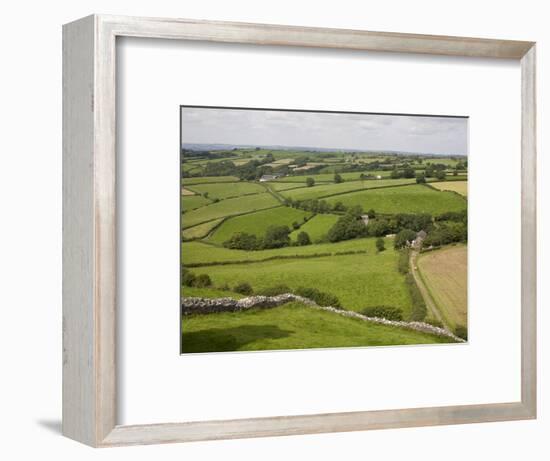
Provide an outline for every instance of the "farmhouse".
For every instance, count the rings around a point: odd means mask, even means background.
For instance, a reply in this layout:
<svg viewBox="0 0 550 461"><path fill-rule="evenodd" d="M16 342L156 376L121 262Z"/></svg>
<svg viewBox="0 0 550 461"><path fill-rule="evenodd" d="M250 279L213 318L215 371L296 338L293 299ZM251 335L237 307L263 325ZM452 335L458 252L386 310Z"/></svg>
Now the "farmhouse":
<svg viewBox="0 0 550 461"><path fill-rule="evenodd" d="M271 175L262 175L262 176L259 181L262 182L266 182L271 181L283 176L282 174L273 174Z"/></svg>
<svg viewBox="0 0 550 461"><path fill-rule="evenodd" d="M427 236L427 234L424 230L420 230L422 231L417 232L415 240L412 242L411 247L419 249L422 245L422 243Z"/></svg>

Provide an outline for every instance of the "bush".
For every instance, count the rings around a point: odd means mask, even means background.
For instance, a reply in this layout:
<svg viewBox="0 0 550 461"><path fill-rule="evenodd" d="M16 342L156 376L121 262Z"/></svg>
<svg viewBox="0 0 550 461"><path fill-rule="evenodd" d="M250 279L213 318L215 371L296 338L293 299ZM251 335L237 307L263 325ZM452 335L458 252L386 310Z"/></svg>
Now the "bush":
<svg viewBox="0 0 550 461"><path fill-rule="evenodd" d="M424 322L429 324L435 327L442 328L444 328L444 326L442 322L436 319L430 318L429 319L425 319Z"/></svg>
<svg viewBox="0 0 550 461"><path fill-rule="evenodd" d="M238 284L233 288L234 292L245 295L251 295L253 294L253 290L251 285L247 282L242 282Z"/></svg>
<svg viewBox="0 0 550 461"><path fill-rule="evenodd" d="M338 183L342 183L343 181L343 179L341 175L337 173L334 176L334 182L338 184Z"/></svg>
<svg viewBox="0 0 550 461"><path fill-rule="evenodd" d="M405 248L400 251L400 253L398 261L398 271L402 274L407 274L409 271L409 262L410 250L407 248Z"/></svg>
<svg viewBox="0 0 550 461"><path fill-rule="evenodd" d="M376 247L379 252L381 252L385 250L385 243L383 238L379 237L376 241Z"/></svg>
<svg viewBox="0 0 550 461"><path fill-rule="evenodd" d="M458 325L455 327L454 334L457 336L462 339L467 341L468 339L468 332L466 327L462 325Z"/></svg>
<svg viewBox="0 0 550 461"><path fill-rule="evenodd" d="M311 243L311 241L309 235L305 232L303 231L299 233L297 237L297 241L298 245L303 246L312 244Z"/></svg>
<svg viewBox="0 0 550 461"><path fill-rule="evenodd" d="M325 306L340 307L340 303L337 297L329 293L322 292L317 289L313 288L300 287L295 290L295 294L309 299L313 301L317 304L321 306Z"/></svg>
<svg viewBox="0 0 550 461"><path fill-rule="evenodd" d="M294 221L292 224L293 229L297 230L297 228L298 230L300 226L298 222Z"/></svg>
<svg viewBox="0 0 550 461"><path fill-rule="evenodd" d="M279 284L281 285L276 285L272 287L266 288L257 292L256 294L258 295L265 296L275 296L283 294L292 293L292 290L287 286L283 284Z"/></svg>
<svg viewBox="0 0 550 461"><path fill-rule="evenodd" d="M307 187L311 187L315 185L315 181L314 178L309 177L306 179L306 183Z"/></svg>
<svg viewBox="0 0 550 461"><path fill-rule="evenodd" d="M258 249L259 245L258 238L254 235L243 232L239 232L232 235L230 239L222 243L225 248L235 249L252 250Z"/></svg>
<svg viewBox="0 0 550 461"><path fill-rule="evenodd" d="M202 288L211 286L212 284L211 278L206 274L199 274L195 279L193 283L194 288L195 287Z"/></svg>
<svg viewBox="0 0 550 461"><path fill-rule="evenodd" d="M195 274L185 269L182 272L182 282L181 280L182 285L191 287L194 283L196 278Z"/></svg>
<svg viewBox="0 0 550 461"><path fill-rule="evenodd" d="M410 318L411 321L423 321L427 314L427 309L424 300L420 291L416 283L412 274L407 274L405 280L411 297L412 303L412 310Z"/></svg>
<svg viewBox="0 0 550 461"><path fill-rule="evenodd" d="M377 306L368 308L362 311L362 314L371 317L385 318L386 319L395 321L399 321L403 320L402 311L400 308L389 306Z"/></svg>

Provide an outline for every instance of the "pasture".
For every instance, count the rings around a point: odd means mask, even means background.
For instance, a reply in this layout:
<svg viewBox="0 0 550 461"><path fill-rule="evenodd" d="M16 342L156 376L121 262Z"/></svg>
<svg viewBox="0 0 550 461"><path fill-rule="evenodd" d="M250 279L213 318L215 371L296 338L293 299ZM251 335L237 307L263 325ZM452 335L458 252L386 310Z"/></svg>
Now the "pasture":
<svg viewBox="0 0 550 461"><path fill-rule="evenodd" d="M285 259L251 263L244 265L220 265L197 268L195 272L208 274L211 278L214 286L219 287L228 284L232 286L241 282L249 282L255 291L282 284L294 289L301 287L311 287L329 291L339 298L342 307L351 310L359 311L367 307L386 305L402 308L404 319L408 318L412 308L410 296L404 281L404 276L396 271L398 254L395 250L389 249L381 253L375 253L329 256L304 259Z"/></svg>
<svg viewBox="0 0 550 461"><path fill-rule="evenodd" d="M264 235L268 227L274 225L286 225L292 229L292 223L297 221L300 225L304 222L304 218L309 218L312 213L283 206L273 208L226 219L224 223L209 237L208 241L215 243L222 244L236 233L241 232L245 232L260 237Z"/></svg>
<svg viewBox="0 0 550 461"><path fill-rule="evenodd" d="M468 181L443 181L439 182L431 183L431 186L439 190L446 191L452 191L457 193L467 198Z"/></svg>
<svg viewBox="0 0 550 461"><path fill-rule="evenodd" d="M208 221L223 217L235 215L258 210L277 206L281 203L269 193L265 192L260 194L256 194L244 197L239 197L225 200L187 212L182 216L182 226L185 228Z"/></svg>
<svg viewBox="0 0 550 461"><path fill-rule="evenodd" d="M210 204L211 202L210 200L202 196L198 195L183 195L181 198L181 204L182 210L187 212L204 206Z"/></svg>
<svg viewBox="0 0 550 461"><path fill-rule="evenodd" d="M428 213L434 215L449 211L460 211L467 208L467 201L452 192L438 191L422 185L406 185L406 186L382 188L349 193L327 198L328 203L333 204L339 201L348 207L358 205L362 206L364 210L373 209L378 213L386 214L407 213Z"/></svg>
<svg viewBox="0 0 550 461"><path fill-rule="evenodd" d="M182 231L182 238L186 240L197 239L206 237L212 230L222 222L224 218L220 218L215 220L214 220L201 224L191 227L187 228Z"/></svg>
<svg viewBox="0 0 550 461"><path fill-rule="evenodd" d="M182 319L182 353L300 349L313 348L383 346L417 344L432 344L450 342L447 338L427 334L405 329L374 324L307 307L297 303L291 303L276 308L263 310L254 309L242 312L187 316Z"/></svg>
<svg viewBox="0 0 550 461"><path fill-rule="evenodd" d="M467 326L467 245L457 245L421 254L417 261L419 272L440 312L452 328L458 325Z"/></svg>
<svg viewBox="0 0 550 461"><path fill-rule="evenodd" d="M339 215L327 214L317 214L301 226L300 229L293 231L290 236L293 241L296 241L298 234L303 231L308 234L312 242L317 242L325 236L330 228L334 225L339 218Z"/></svg>
<svg viewBox="0 0 550 461"><path fill-rule="evenodd" d="M196 184L213 183L230 182L234 182L239 181L239 178L232 176L212 176L210 177L200 177L186 178L182 178L182 184L186 186Z"/></svg>
<svg viewBox="0 0 550 461"><path fill-rule="evenodd" d="M379 180L351 181L336 184L334 183L317 185L310 187L296 189L292 189L287 191L283 191L281 195L296 200L301 200L319 198L354 191L358 191L390 186L396 186L406 184L412 184L417 181L414 179L390 179L386 180L383 179Z"/></svg>
<svg viewBox="0 0 550 461"><path fill-rule="evenodd" d="M221 200L223 199L258 193L265 192L265 188L258 184L249 182L235 182L233 183L215 183L192 185L191 184L190 189L198 193L203 194L208 193L208 198L213 199L217 198Z"/></svg>

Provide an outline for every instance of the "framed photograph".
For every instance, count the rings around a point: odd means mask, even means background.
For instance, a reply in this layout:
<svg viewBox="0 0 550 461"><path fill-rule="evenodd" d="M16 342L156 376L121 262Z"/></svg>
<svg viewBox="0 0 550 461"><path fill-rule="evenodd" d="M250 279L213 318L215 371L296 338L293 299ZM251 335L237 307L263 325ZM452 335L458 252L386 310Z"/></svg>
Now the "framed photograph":
<svg viewBox="0 0 550 461"><path fill-rule="evenodd" d="M63 434L94 447L529 419L536 418L536 194L535 43L529 42L220 22L102 16L94 15L63 26L64 133L63 158Z"/></svg>

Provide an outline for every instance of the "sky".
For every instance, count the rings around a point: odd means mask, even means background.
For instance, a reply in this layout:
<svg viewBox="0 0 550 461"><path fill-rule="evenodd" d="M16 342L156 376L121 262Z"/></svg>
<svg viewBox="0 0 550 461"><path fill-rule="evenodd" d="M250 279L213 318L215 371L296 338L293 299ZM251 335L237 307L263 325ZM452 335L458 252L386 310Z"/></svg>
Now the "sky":
<svg viewBox="0 0 550 461"><path fill-rule="evenodd" d="M182 107L182 143L223 144L265 146L271 145L366 150L377 150L443 154L448 155L466 155L468 146L468 119L464 117L446 117L397 115L327 113L259 110Z"/></svg>

